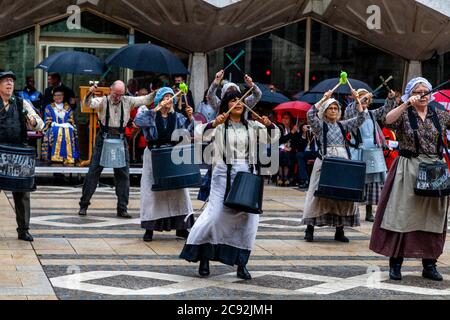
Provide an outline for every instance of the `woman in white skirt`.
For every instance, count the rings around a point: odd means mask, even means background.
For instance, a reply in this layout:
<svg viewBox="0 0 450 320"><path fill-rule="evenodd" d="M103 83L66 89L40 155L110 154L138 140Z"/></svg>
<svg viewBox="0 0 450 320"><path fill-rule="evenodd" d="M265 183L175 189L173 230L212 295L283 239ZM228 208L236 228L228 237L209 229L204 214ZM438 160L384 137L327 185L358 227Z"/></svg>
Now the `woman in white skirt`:
<svg viewBox="0 0 450 320"><path fill-rule="evenodd" d="M338 101L331 98L332 92L328 91L321 100L308 111L307 115L309 123L317 136L319 137L321 146L320 155L315 161L308 191L306 197L304 210L302 224L307 226L305 234L305 240L309 242L313 242L314 226L336 226L336 231L334 239L341 242L350 242L344 233L344 226L360 226L359 213L354 202L350 201L344 201L315 197L314 194L318 189L323 157L330 156L350 159L351 157L347 139L347 133L361 126L366 119L367 113L360 104L357 105L358 113L356 117L348 120L340 121L341 115L341 108ZM356 91L352 91L356 100L357 95Z"/></svg>
<svg viewBox="0 0 450 320"><path fill-rule="evenodd" d="M209 260L216 261L232 266L237 265L237 277L248 280L252 278L246 267L256 237L259 220L259 215L239 211L225 207L224 202L228 177L230 186L239 171L251 172L250 165L254 149L248 150L255 147L257 143L257 135L260 143L270 143L279 139L281 131L265 116L260 122L244 120L244 104L238 103L228 116L224 113L234 106L241 96L240 92L232 92L226 94L222 100L220 108L220 115L212 122L196 127L196 135L203 136L203 140L214 140L214 163L209 203L192 228L186 243L179 257L191 262L200 262L199 273L202 277L210 275L209 266Z"/></svg>
<svg viewBox="0 0 450 320"><path fill-rule="evenodd" d="M173 89L166 87L162 87L156 94L155 102L156 108L151 110L142 110L136 115L135 124L142 129L147 142L148 147L145 149L143 163L143 172L141 180L141 198L140 209L141 225L146 231L143 237L144 241L152 241L153 237L153 231L167 231L176 230L176 235L183 238L187 238L188 234L187 229L191 228L194 223L193 210L188 188L182 189L155 192L150 189L154 183L152 167L152 161L151 150L163 146L175 145L179 141L171 141L173 130L185 129L185 134L190 137L193 132L192 108L187 107L186 112L188 119L182 114L175 111L173 106L176 104L176 98L169 101L174 94Z"/></svg>

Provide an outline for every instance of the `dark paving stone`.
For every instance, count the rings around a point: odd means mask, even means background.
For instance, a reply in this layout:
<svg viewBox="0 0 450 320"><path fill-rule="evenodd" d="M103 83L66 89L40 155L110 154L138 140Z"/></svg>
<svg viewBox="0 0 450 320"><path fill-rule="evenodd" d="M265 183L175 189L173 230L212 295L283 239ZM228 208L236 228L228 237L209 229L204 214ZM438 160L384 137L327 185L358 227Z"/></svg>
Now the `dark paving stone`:
<svg viewBox="0 0 450 320"><path fill-rule="evenodd" d="M426 288L431 289L436 289L441 290L450 289L450 281L446 280L438 282L427 279L424 278L419 275L418 276L407 275L402 277L404 278L400 281L389 280L383 282L388 283L390 283L398 285L411 286Z"/></svg>
<svg viewBox="0 0 450 320"><path fill-rule="evenodd" d="M102 222L100 221L87 218L72 217L68 217L62 219L52 220L52 222L56 222L69 223L81 225L86 225L88 224Z"/></svg>
<svg viewBox="0 0 450 320"><path fill-rule="evenodd" d="M176 282L170 281L141 277L125 275L119 275L115 276L94 280L86 281L84 282L86 283L105 286L122 288L138 290L145 289L153 287L163 286L175 283Z"/></svg>
<svg viewBox="0 0 450 320"><path fill-rule="evenodd" d="M238 281L237 283L266 287L284 289L295 290L316 285L321 284L322 282L307 280L300 279L296 279L285 277L269 275L264 276L252 278L251 280L247 281L246 280Z"/></svg>
<svg viewBox="0 0 450 320"><path fill-rule="evenodd" d="M262 223L269 224L281 225L292 226L298 226L302 225L302 223L298 221L293 221L277 219L272 219L274 220L267 220L262 222Z"/></svg>

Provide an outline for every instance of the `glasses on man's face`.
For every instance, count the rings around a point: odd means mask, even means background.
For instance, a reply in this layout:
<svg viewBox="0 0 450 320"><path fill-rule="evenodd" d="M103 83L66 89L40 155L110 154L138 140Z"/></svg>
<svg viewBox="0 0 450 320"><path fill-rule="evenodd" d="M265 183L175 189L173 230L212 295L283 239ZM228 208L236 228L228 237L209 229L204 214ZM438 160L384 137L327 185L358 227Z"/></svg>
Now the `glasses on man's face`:
<svg viewBox="0 0 450 320"><path fill-rule="evenodd" d="M10 83L14 84L15 82L15 80L11 78L5 78L7 79L2 79L1 82L4 83Z"/></svg>

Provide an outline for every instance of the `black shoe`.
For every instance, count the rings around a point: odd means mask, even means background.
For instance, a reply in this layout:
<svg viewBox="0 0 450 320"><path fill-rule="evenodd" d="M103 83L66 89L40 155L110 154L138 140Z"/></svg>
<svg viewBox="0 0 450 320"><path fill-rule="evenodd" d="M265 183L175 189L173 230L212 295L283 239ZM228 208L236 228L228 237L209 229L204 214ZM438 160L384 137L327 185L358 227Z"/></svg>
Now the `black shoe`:
<svg viewBox="0 0 450 320"><path fill-rule="evenodd" d="M176 230L176 236L179 237L186 239L188 238L189 234L188 230L184 229L180 230Z"/></svg>
<svg viewBox="0 0 450 320"><path fill-rule="evenodd" d="M334 240L337 241L347 243L349 242L349 239L345 236L344 229L343 227L336 227L336 230Z"/></svg>
<svg viewBox="0 0 450 320"><path fill-rule="evenodd" d="M117 212L117 216L121 218L131 219L133 217L129 214L128 214L127 210L118 210Z"/></svg>
<svg viewBox="0 0 450 320"><path fill-rule="evenodd" d="M22 232L18 234L18 239L21 240L31 242L34 240L32 236L30 235L28 231L24 232Z"/></svg>
<svg viewBox="0 0 450 320"><path fill-rule="evenodd" d="M153 230L146 230L145 235L144 233L143 241L146 242L151 242L153 237Z"/></svg>
<svg viewBox="0 0 450 320"><path fill-rule="evenodd" d="M79 211L78 215L79 214L81 216L86 216L87 214L87 208L80 208Z"/></svg>
<svg viewBox="0 0 450 320"><path fill-rule="evenodd" d="M374 218L372 210L372 206L370 205L366 205L366 215L365 220L369 222L374 222Z"/></svg>
<svg viewBox="0 0 450 320"><path fill-rule="evenodd" d="M437 271L436 266L437 265L428 265L423 268L422 277L435 281L442 281L443 279L442 275Z"/></svg>
<svg viewBox="0 0 450 320"><path fill-rule="evenodd" d="M314 226L308 225L306 231L305 230L305 235L304 239L308 242L313 242L314 238Z"/></svg>
<svg viewBox="0 0 450 320"><path fill-rule="evenodd" d="M251 275L247 269L246 266L238 266L237 271L237 277L246 280L250 280L252 279Z"/></svg>
<svg viewBox="0 0 450 320"><path fill-rule="evenodd" d="M392 267L390 267L389 273L389 277L391 280L395 280L398 281L402 280L401 267L401 265L396 265Z"/></svg>
<svg viewBox="0 0 450 320"><path fill-rule="evenodd" d="M398 281L402 280L401 267L402 267L403 259L404 258L398 257L400 258L395 258L391 257L389 261L390 270L389 271L389 276L391 280L395 280Z"/></svg>
<svg viewBox="0 0 450 320"><path fill-rule="evenodd" d="M308 184L304 182L300 183L298 185L299 190L300 189L306 189L308 188Z"/></svg>
<svg viewBox="0 0 450 320"><path fill-rule="evenodd" d="M200 276L205 277L209 276L210 274L209 264L209 260L201 260L199 264L199 267L198 271Z"/></svg>

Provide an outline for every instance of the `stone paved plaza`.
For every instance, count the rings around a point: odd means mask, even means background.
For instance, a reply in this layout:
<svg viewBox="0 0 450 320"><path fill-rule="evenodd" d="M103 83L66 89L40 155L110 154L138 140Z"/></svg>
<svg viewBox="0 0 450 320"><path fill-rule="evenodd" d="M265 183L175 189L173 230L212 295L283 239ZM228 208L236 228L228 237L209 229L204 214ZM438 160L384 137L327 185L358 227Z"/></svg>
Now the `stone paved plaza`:
<svg viewBox="0 0 450 320"><path fill-rule="evenodd" d="M36 238L32 244L16 240L15 220L11 193L0 193L0 299L284 299L450 299L450 247L447 243L445 252L439 261L439 269L444 276L444 282L434 283L421 278L421 260L406 260L403 269L404 281L393 283L387 276L388 259L373 253L368 248L372 224L362 221L362 227L346 230L351 242L347 244L333 242L334 230L330 228L317 228L313 244L303 241L304 227L300 225L305 193L295 188L278 188L267 185L264 196L264 213L261 217L256 243L249 264L249 269L253 277L252 281L243 281L235 277L235 268L215 263L211 263L211 277L203 279L197 275L198 265L186 262L178 257L185 240L175 237L175 232L155 233L153 242L143 243L139 217L139 188L132 188L129 208L134 220L117 219L115 215L116 197L112 188L100 188L95 195L87 217L78 217L77 212L81 188L42 186L32 194L32 223L31 234ZM197 190L191 189L191 196L195 208L200 209L203 203L196 200ZM363 221L364 207L360 207Z"/></svg>

